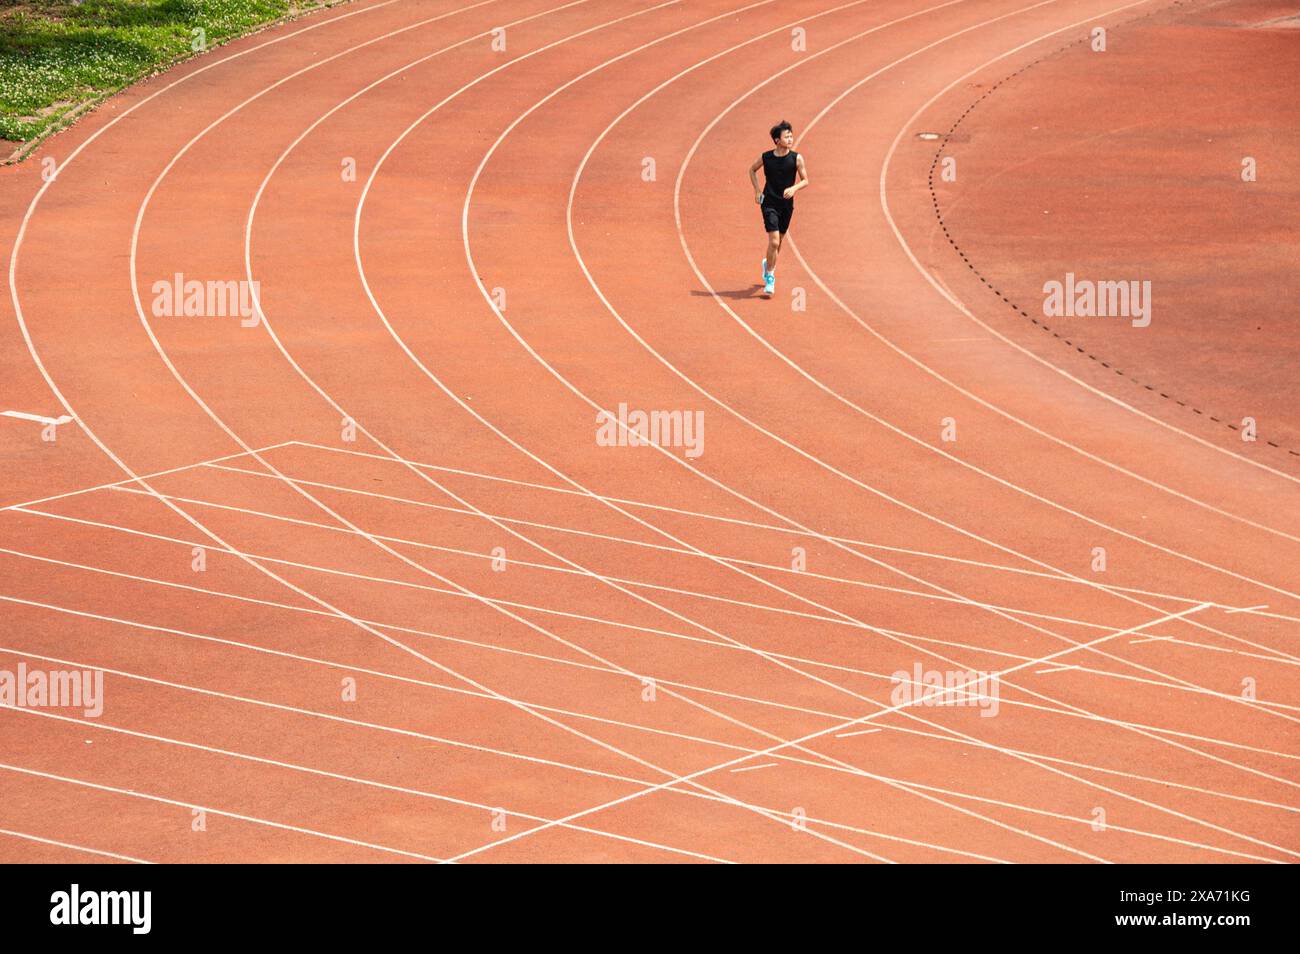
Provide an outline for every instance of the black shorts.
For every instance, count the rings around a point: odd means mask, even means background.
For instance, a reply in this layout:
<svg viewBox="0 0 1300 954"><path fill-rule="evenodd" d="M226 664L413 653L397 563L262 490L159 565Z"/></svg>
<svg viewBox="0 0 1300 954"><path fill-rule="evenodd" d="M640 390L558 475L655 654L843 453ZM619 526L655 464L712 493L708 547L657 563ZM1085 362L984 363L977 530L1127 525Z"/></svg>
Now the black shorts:
<svg viewBox="0 0 1300 954"><path fill-rule="evenodd" d="M791 221L794 209L794 200L775 199L765 194L761 205L765 232L778 232L783 235L787 232Z"/></svg>

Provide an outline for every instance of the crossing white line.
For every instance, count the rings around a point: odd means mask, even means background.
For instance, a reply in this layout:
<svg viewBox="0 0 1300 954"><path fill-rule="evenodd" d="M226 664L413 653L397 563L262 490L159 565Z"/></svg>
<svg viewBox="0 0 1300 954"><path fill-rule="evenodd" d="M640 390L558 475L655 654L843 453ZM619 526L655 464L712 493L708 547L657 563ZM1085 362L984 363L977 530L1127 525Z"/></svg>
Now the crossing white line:
<svg viewBox="0 0 1300 954"><path fill-rule="evenodd" d="M317 616L329 622L350 622L354 620L369 627L461 644L489 651L521 656L549 663L621 675L626 674L620 669L556 657L406 626L360 617L342 618L326 610L289 604L181 583L142 576L0 548L0 553L76 569L270 607L275 609ZM1002 699L1001 705L1034 709L1057 716L1199 742L1286 759L1300 760L1300 756L1224 739L1196 734L1165 727L1112 718L1013 699ZM844 719L843 715L758 697L656 677L656 684L705 693L719 697L833 719ZM628 628L659 635L708 643L723 648L736 648L701 638L644 627L628 626ZM885 679L883 674L797 657L788 657L796 661ZM0 595L0 600L77 613L57 606ZM1033 657L998 653L1011 659L1032 661ZM967 742L962 738L953 738L945 735L940 737L957 744ZM891 727L921 735L931 734L917 730ZM92 617L121 621L111 617L78 613ZM1085 766L1114 774L1114 770L1085 765ZM985 747L989 743L972 743ZM1058 759L1065 764L1077 764ZM1038 756L1033 753L1016 753L1021 754ZM1160 784L1174 784L1162 780ZM151 627L163 630L167 627Z"/></svg>
<svg viewBox="0 0 1300 954"><path fill-rule="evenodd" d="M1128 635L1171 618L1177 618L1209 608L1210 604L1203 604L1147 621L1137 626L1100 637L1085 644L1067 647L1051 654L1010 667L993 674L993 678L999 679L1012 672L1060 658L1087 648L1092 645ZM821 737L858 725L872 722L886 714L916 704L920 704L944 690L932 689L919 699L880 710L849 722L817 730L801 737L790 744L802 745ZM675 783L666 781L640 792L632 793L583 810L562 820L566 823L645 796ZM456 856L451 861L458 861L545 830L546 826L539 826ZM701 776L742 764L751 758L769 755L784 748L784 744L772 746L752 756L745 756L699 770L690 774ZM1298 852L1223 828L1210 822L1200 820L1200 824L1294 857L1300 857ZM951 688L962 689L978 683L981 679L972 679ZM1161 809L1175 815L1182 815L1174 809ZM1145 800L1137 799L1140 803L1147 804ZM1154 808L1161 806L1147 805Z"/></svg>
<svg viewBox="0 0 1300 954"><path fill-rule="evenodd" d="M105 731L319 775L326 777L478 807L491 807L450 797L253 755L180 740L105 723L101 720L87 720L42 710L16 710L24 714L40 716ZM448 745L462 747L504 757L536 762L553 767L641 786L650 785L648 781L591 768L529 756L513 750L509 751L428 736L420 736ZM915 782L916 787L947 796L964 799L1074 823L1092 825L1092 819L1073 816L1045 809ZM916 840L832 821L812 815L805 815L806 820L838 829L882 839L990 861L1001 861L957 848ZM1214 846L1148 831L1111 825L1113 830L1253 860L1266 861L1271 859L1237 850ZM253 705L281 708L290 708L260 700L175 684L136 674L114 671L123 677L220 697ZM690 789L671 788L674 794L731 805L731 797L725 798ZM834 771L845 771L832 764L776 754L777 758L800 765ZM771 812L784 818L796 818L793 812L742 802L746 807ZM44 659L69 665L85 666L85 663L56 659L10 649L4 649L26 657ZM358 723L363 727L398 733L419 734L376 723ZM310 710L296 710L301 714L332 718L328 715ZM629 840L600 830L580 828L595 834L606 834L619 840ZM880 781L891 779L898 782L903 780L871 773L870 778ZM755 751L741 746L726 746L755 755ZM1260 803L1267 806L1292 811L1288 806ZM515 817L533 817L512 810ZM363 671L353 667L339 666L352 672ZM672 851L682 851L665 846L650 845ZM935 736L941 741L954 742L951 738ZM581 827L555 822L563 827ZM534 818L540 821L556 821L552 819Z"/></svg>
<svg viewBox="0 0 1300 954"><path fill-rule="evenodd" d="M49 425L59 426L75 420L71 415L63 415L56 418L30 413L11 410L0 412L1 416Z"/></svg>
<svg viewBox="0 0 1300 954"><path fill-rule="evenodd" d="M459 507L299 477L291 477L298 484L423 508L465 515L488 520L579 535L729 564L767 570L795 577L806 577L986 610L999 610L1009 613L1094 628L1112 628L1104 624L983 601L821 573L710 552L658 544L555 524L547 524ZM350 534L368 536L350 529L197 498L163 494L170 499ZM407 543L414 546L468 554L466 551L377 534L367 534L378 539ZM213 465L212 469L275 480L275 475L227 465ZM561 566L513 561L520 564L581 575L592 575ZM1276 657L1236 650L1224 650L1252 656L1256 655L1300 665L1300 658L1286 656ZM1166 597L1179 602L1197 602L1181 597ZM623 582L618 578L597 574L600 578ZM115 488L128 492L144 493L130 488ZM838 621L846 625L854 625L844 620Z"/></svg>
<svg viewBox="0 0 1300 954"><path fill-rule="evenodd" d="M293 477L294 483L423 508L450 512L493 521L580 535L664 551L726 564L761 569L797 577L806 577L939 602L1098 629L1112 629L1110 625L983 601L969 597L953 596L803 570L708 552L657 544L551 524L546 524L346 486ZM198 498L161 494L166 499L225 510L347 534L491 559L490 555L337 526ZM717 596L554 565L515 560L515 564L639 586L667 590L710 599L724 599ZM1272 647L1262 647L1280 655L1225 648L1187 640L1178 640L1180 645L1203 648L1291 665L1300 665L1300 659ZM777 608L773 611L792 613L842 625L854 626L853 621ZM276 480L275 475L224 465L213 465L216 469ZM151 494L122 486L116 490L144 495ZM30 512L57 518L61 515L40 511ZM1179 602L1194 602L1180 597L1166 597ZM1224 605L1203 600L1218 608Z"/></svg>
<svg viewBox="0 0 1300 954"><path fill-rule="evenodd" d="M249 455L249 451L240 451L231 454L203 461L186 464L168 469L84 488L0 507L0 511L23 508L102 490L118 488L139 481L143 481L200 467L218 464L222 462ZM286 446L292 442L282 442L257 449L257 453L267 452Z"/></svg>
<svg viewBox="0 0 1300 954"><path fill-rule="evenodd" d="M290 441L288 445L362 457L422 469L462 475L484 480L511 484L554 493L736 525L810 539L825 539L850 546L962 564L995 571L1036 577L1109 592L1129 593L1191 604L1208 601L1221 608L1226 605L1209 600L1096 581L1087 581L1075 576L1033 568L1023 568L929 551L893 546L831 534L819 534L793 526L782 526L628 498L583 492L573 489L421 462L395 455L389 456L305 441ZM497 519L566 532L625 542L633 545L693 554L693 551L571 528L539 524L496 515ZM322 483L316 485L357 493L367 493L360 489ZM1257 612L1268 607L1263 605L1249 608L1233 608L1231 612ZM221 469L266 476L263 472L249 471L241 468L223 467ZM1300 617L1260 613L1295 622L1300 622ZM745 562L719 556L730 562Z"/></svg>
<svg viewBox="0 0 1300 954"><path fill-rule="evenodd" d="M399 855L429 862L445 862L445 859L411 851L400 849L267 819L195 803L188 803L136 790L131 790L0 762L0 769L40 778L72 784L106 792L138 798L191 810L197 808L211 815L301 834L386 853ZM47 714L37 710L21 709L17 712Z"/></svg>
<svg viewBox="0 0 1300 954"><path fill-rule="evenodd" d="M25 840L68 849L137 864L155 864L153 862L130 856L93 848L64 841L60 841L10 829L0 828L0 835L4 835Z"/></svg>
<svg viewBox="0 0 1300 954"><path fill-rule="evenodd" d="M456 589L362 573L277 557L251 551L205 545L199 542L71 516L18 507L17 512L151 538L189 548L197 546L212 552L238 557L244 556L264 562L391 586L424 590L458 599L472 598ZM569 617L618 628L628 628L697 641L722 648L734 648L754 654L794 661L797 657L718 640L635 626L629 622L576 613L550 607L491 597L474 597L492 605ZM799 616L820 622L841 626L850 625L833 617L828 617L632 580L607 577L628 586L663 590L699 598L724 602L760 610ZM1237 694L1178 684L1136 675L1087 667L1068 667L1094 676L1149 685L1172 691L1187 692L1236 701ZM1024 655L882 628L885 632L929 643L1019 659L1029 658ZM814 664L884 679L886 675L839 664L808 660ZM1300 711L1300 706L1277 701L1256 699L1260 705L1278 709L1286 708ZM168 499L202 506L204 501L163 495ZM1109 633L1115 627L1099 624L1083 624ZM1274 657L1258 656L1262 660L1285 664L1290 661ZM13 555L40 558L36 555L0 549ZM143 582L157 582L151 578L127 575ZM242 508L211 505L241 512L250 512ZM473 554L489 561L494 558L489 554ZM230 595L218 591L202 590L224 596ZM382 535L374 535L377 539L390 540ZM532 565L516 560L516 565Z"/></svg>

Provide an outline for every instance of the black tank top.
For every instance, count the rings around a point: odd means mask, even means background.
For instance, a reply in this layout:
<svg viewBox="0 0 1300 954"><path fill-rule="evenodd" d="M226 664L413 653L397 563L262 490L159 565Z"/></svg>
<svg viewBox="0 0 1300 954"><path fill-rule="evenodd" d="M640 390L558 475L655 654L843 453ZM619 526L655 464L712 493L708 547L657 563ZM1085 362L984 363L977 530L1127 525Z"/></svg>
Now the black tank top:
<svg viewBox="0 0 1300 954"><path fill-rule="evenodd" d="M761 155L766 182L764 192L770 198L782 201L793 201L784 199L783 191L795 184L797 172L797 153L793 149L784 156L777 156L774 149Z"/></svg>

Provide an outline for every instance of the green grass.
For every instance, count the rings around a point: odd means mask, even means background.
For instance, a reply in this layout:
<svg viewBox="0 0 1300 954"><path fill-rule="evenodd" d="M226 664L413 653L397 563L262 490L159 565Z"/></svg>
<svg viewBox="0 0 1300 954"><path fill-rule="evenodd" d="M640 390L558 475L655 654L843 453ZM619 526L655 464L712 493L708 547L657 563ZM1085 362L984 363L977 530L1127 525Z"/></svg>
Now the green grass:
<svg viewBox="0 0 1300 954"><path fill-rule="evenodd" d="M203 29L208 48L282 16L322 5L318 0L81 0L0 0L0 138L17 142L34 140L57 126L83 106L121 88L179 58L193 54L194 29Z"/></svg>

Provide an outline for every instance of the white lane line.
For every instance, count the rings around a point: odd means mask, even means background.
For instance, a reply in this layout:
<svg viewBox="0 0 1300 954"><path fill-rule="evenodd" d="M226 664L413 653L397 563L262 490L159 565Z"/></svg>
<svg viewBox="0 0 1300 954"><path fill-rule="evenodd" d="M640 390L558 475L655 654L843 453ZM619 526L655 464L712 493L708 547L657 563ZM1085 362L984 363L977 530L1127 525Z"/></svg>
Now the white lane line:
<svg viewBox="0 0 1300 954"><path fill-rule="evenodd" d="M545 821L549 818L513 809L505 809L498 803L481 803L433 792L396 785L278 760L125 729L121 727L86 722L65 716L61 719L91 728L104 728L110 731L148 740L241 760L377 789L411 795L456 806L488 812L502 808L510 818L521 818L533 821ZM688 849L677 848L629 836L583 826L566 826L576 831L718 863L732 863L727 860Z"/></svg>
<svg viewBox="0 0 1300 954"><path fill-rule="evenodd" d="M493 606L507 607L516 610L546 613L553 616L565 616L592 623L623 629L633 629L673 638L687 639L713 646L748 652L755 655L768 655L791 662L804 662L875 678L889 678L883 674L842 664L822 662L818 660L803 660L792 655L760 649L740 643L740 645L703 637L690 637L685 634L635 625L627 621L606 619L600 616L591 616L544 606L534 603L522 603L515 600L485 597L480 601L489 603ZM305 563L299 560L291 560L250 551L208 546L207 550L239 558L243 556L253 559L300 569L315 573L323 573L327 576L345 577L388 586L397 586L437 593L457 599L470 599L458 590L388 577L375 576L365 573L359 573L313 563ZM87 520L83 517L66 516L32 509L20 508L16 512L79 524L154 539L185 547L205 546L189 539L148 532L97 520ZM1234 701L1238 698L1235 694L1211 689L1200 689L1140 676L1132 676L1127 673L1112 672L1101 669L1072 665L1064 668L1076 669L1090 676L1097 676L1154 686L1161 689L1192 693ZM665 589L684 595L735 604L760 610L789 613L830 624L847 625L840 620L789 610L736 600L685 590L676 590L671 587L657 586L630 580L619 580L625 584L632 586L646 586L652 589ZM965 649L1013 659L1026 659L1031 657L998 650L935 638L919 636L914 633L900 632L892 630L880 630L889 634L948 647L952 649ZM1257 704L1300 711L1300 706L1269 699L1256 699ZM228 509L224 504L214 504L195 499L167 497L180 502ZM10 551L0 546L0 552L7 552L11 555L35 559L39 559L38 555L17 551ZM218 590L207 590L197 587L202 591L223 597L230 595ZM141 582L157 582L151 577L137 577L126 575ZM1109 632L1115 627L1096 624L1091 627ZM393 542L393 538L385 537L381 534L376 534L377 539ZM1276 663L1286 663L1287 660L1268 658L1260 657ZM490 554L475 554L487 560L494 559ZM238 507L229 507L230 511L251 512ZM516 564L526 565L523 560L516 560ZM143 493L143 491L129 491L129 493ZM1199 645L1199 643L1187 643L1187 645ZM1174 637L1159 637L1167 640ZM1217 649L1209 645L1206 649ZM1235 652L1235 650L1222 650L1226 652Z"/></svg>
<svg viewBox="0 0 1300 954"><path fill-rule="evenodd" d="M745 772L774 767L778 766L779 762L771 762L758 765L740 767L731 770L732 773Z"/></svg>
<svg viewBox="0 0 1300 954"><path fill-rule="evenodd" d="M491 522L527 526L679 554L722 564L745 566L797 577L807 577L928 600L1098 629L1112 629L1110 625L977 600L962 596L952 596L802 570L723 555L708 551L667 546L563 526L529 521L473 509L457 507L303 478L289 477L298 484L423 508L477 517ZM418 547L470 555L479 555L466 551L377 534L372 534L262 511L176 495L163 495L173 500L260 516L269 519L305 525L336 532L375 537L380 540L403 543ZM633 581L596 572L515 560L519 564L651 588L672 589L655 584ZM1300 665L1300 659L1275 649L1280 656L1212 646L1185 640L1187 646L1199 646L1289 665ZM226 465L212 465L213 469L276 480L275 475ZM843 625L857 625L848 619L833 619L806 613L810 618L821 619ZM1181 597L1168 597L1181 602L1195 602ZM1121 678L1141 678L1117 674ZM1204 600L1216 607L1223 605ZM793 614L800 611L782 610Z"/></svg>
<svg viewBox="0 0 1300 954"><path fill-rule="evenodd" d="M530 755L516 749L503 749L451 737L338 715L331 713L178 682L104 666L94 666L106 674L185 693L192 693L294 716L304 717L469 751L509 761L527 762L537 766L612 780L638 786L655 784L648 780L540 756ZM5 647L1 651L30 658L68 664L72 661ZM3 707L0 711L54 717L54 713L44 709ZM85 721L71 717L64 717L69 721L94 727L115 728L100 720ZM715 795L714 800L726 805L731 804L726 796ZM516 700L496 695L495 701L513 704ZM746 749L748 758L754 751Z"/></svg>
<svg viewBox="0 0 1300 954"><path fill-rule="evenodd" d="M290 477L298 484L423 508L444 511L499 522L529 526L569 534L576 534L636 546L641 546L727 564L736 564L797 576L812 578L923 599L982 609L992 609L1095 629L1113 629L1110 625L973 600L790 568L711 553L642 542L625 538L550 524L545 524L489 513L296 477ZM325 524L254 509L172 494L164 494L168 499L341 533L400 543L420 548L490 559L491 555ZM513 559L516 565L577 575L711 599L734 601L716 595L612 576L599 572ZM773 607L777 611L849 626L855 625L842 619ZM276 480L273 474L217 465L217 469ZM33 514L63 519L63 515L45 511L27 510ZM1260 657L1296 664L1300 662L1278 657ZM143 495L148 493L128 488L114 488ZM744 604L766 608L767 604Z"/></svg>
<svg viewBox="0 0 1300 954"><path fill-rule="evenodd" d="M1045 669L1037 670L1035 674L1041 675L1070 670L1077 670L1078 667L1070 665L1064 665Z"/></svg>
<svg viewBox="0 0 1300 954"><path fill-rule="evenodd" d="M212 547L196 541L53 512L17 507L16 512L155 539L189 547L201 546L212 551L238 556L242 551L255 558L332 575L342 575L377 583L425 589L459 598L468 598L457 590L366 574L244 551ZM665 591L696 598L800 617L837 626L855 625L840 619L632 579L596 574L597 578L635 587ZM348 529L195 498L161 495L172 501L224 510L336 532L352 534ZM1120 672L1078 666L1087 673L1181 691L1214 694L1214 690L1207 690ZM986 647L882 628L881 632L935 644L1013 658L1028 658L1022 655ZM578 618L616 627L627 627L627 622L567 612L547 607L488 597L492 604ZM372 535L378 540L462 555L490 561L496 558L490 553L481 553L423 543L376 533ZM1182 645L1215 650L1284 665L1298 665L1287 658L1249 653L1198 643L1178 641ZM512 563L517 566L588 576L584 572L516 559ZM1110 632L1115 626L1057 617L1046 618ZM957 604L991 608L995 605L932 597ZM888 590L922 598L931 598L929 594L884 587ZM995 607L1004 611L1039 617L1044 615L1008 607ZM775 657L791 660L797 657L763 650ZM120 488L123 492L151 496L143 491ZM711 639L704 641L716 646L724 643ZM669 633L680 638L694 638L676 633ZM820 665L837 665L813 661Z"/></svg>
<svg viewBox="0 0 1300 954"><path fill-rule="evenodd" d="M372 491L291 476L295 483L365 497L481 518L496 523L515 524L669 552L729 565L733 564L800 577L808 577L906 596L992 611L1003 615L1012 614L1097 629L1112 630L1110 625L977 600L967 597L934 593L763 563L696 549L687 549L656 544L558 525L542 523ZM359 533L350 529L202 499L162 494L169 499L342 533L361 535L422 548L473 556L485 556L473 552L363 531ZM598 578L631 585L668 590L710 599L724 598L589 571L524 561L514 561L520 565ZM1183 645L1214 650L1289 665L1300 665L1300 659L1279 650L1272 651L1281 654L1255 653L1181 639ZM213 465L215 469L276 480L273 474L224 465ZM799 613L808 617L855 627L850 618L839 619ZM1166 682L1112 672L1115 677L1168 685ZM966 645L952 641L928 640L952 646ZM57 514L40 511L28 512L59 518ZM1167 597L1180 602L1195 602L1182 597ZM971 647L994 653L1000 651L979 647ZM1217 609L1224 605L1205 600ZM893 631L881 628L881 632L896 635ZM801 611L778 610L795 614Z"/></svg>
<svg viewBox="0 0 1300 954"><path fill-rule="evenodd" d="M1154 804L1133 796L1125 796L1149 807L1172 814L1214 829L1230 836L1248 841L1294 857L1300 857L1300 853L1223 827L1207 821L1193 818L1175 810ZM799 738L794 744L800 745L829 734L873 721L891 711L898 711L911 703L906 703L891 707L848 722L814 731ZM672 785L671 781L656 784L654 788L617 798L566 817L563 821L573 821L644 796L660 788ZM1209 608L1210 604L1203 604L1147 621L1132 628L1097 638L1091 643L1098 643L1124 636L1162 622ZM1011 667L994 674L994 678L1000 678L1011 672L1059 658L1085 648L1089 645L1067 647L1052 654ZM543 826L509 836L503 840L482 846L449 859L455 862L541 831ZM696 771L694 775L705 775L745 763L749 758L766 756L785 747L779 744L761 752L756 756L745 756ZM980 679L973 679L952 688L961 689L977 683ZM936 695L933 690L917 702Z"/></svg>
<svg viewBox="0 0 1300 954"><path fill-rule="evenodd" d="M0 553L90 572L255 604L281 610L318 616L330 622L351 622L328 611L286 604L228 592L142 576L0 548ZM1280 758L1300 760L1300 756L1214 737L1209 737L1164 727L1126 721L1005 698L1000 704L1036 710L1062 717L1191 740ZM545 655L380 621L357 617L367 626L519 656L545 662L625 676L624 670ZM656 677L656 684L705 693L723 698L832 719L845 719L844 715L753 696ZM734 648L700 638L642 627L625 627L658 635L693 640L724 648ZM883 679L885 675L797 657L790 657L798 661ZM955 743L991 747L989 743L942 735L934 737ZM61 610L61 607L0 595L0 600ZM1116 774L1114 770L1042 756L1050 760ZM932 733L893 726L895 730L926 736ZM118 621L114 618L63 610L81 615ZM1015 659L1032 661L1034 657L1000 654ZM582 619L602 623L598 618L578 616ZM1015 753L1037 757L1036 753Z"/></svg>
<svg viewBox="0 0 1300 954"><path fill-rule="evenodd" d="M1250 607L1227 608L1224 612L1228 614L1245 612L1250 613L1254 613L1268 608L1268 604L1262 604Z"/></svg>
<svg viewBox="0 0 1300 954"><path fill-rule="evenodd" d="M49 425L59 426L75 420L72 416L66 414L56 418L25 412L7 410L0 412L0 416L12 418Z"/></svg>
<svg viewBox="0 0 1300 954"><path fill-rule="evenodd" d="M47 838L27 833L4 828L0 828L0 834L16 838L91 854L137 864L155 864L153 862L134 857L62 841Z"/></svg>
<svg viewBox="0 0 1300 954"><path fill-rule="evenodd" d="M141 682L245 704L343 723L362 728L416 738L439 745L465 749L507 759L520 760L568 772L616 781L630 786L641 787L652 785L650 781L574 764L528 755L515 749L505 750L377 723L355 720L326 713L174 682L106 667L96 667L106 673ZM38 709L15 709L11 711L51 718L84 726L176 744L222 755L245 756L202 744L185 742L105 723L101 720L86 720ZM769 808L724 795L712 794L706 787L698 791L674 788L670 790L675 794L700 798L725 806L736 807L736 803L757 813L770 812L787 821L792 812ZM887 840L910 844L961 855L972 855L963 849L896 836L842 823L826 822L832 827ZM84 666L84 663L24 651L8 647L0 647L0 652L71 666ZM931 785L900 782L955 797L978 801L992 801L962 792L949 792ZM290 768L303 768L293 764L252 756L246 756L259 761ZM1022 811L1049 814L1033 808L997 801L998 805L1016 808ZM874 781L896 780L889 776L855 772ZM686 850L645 842L637 843L680 853ZM343 779L365 784L367 780L335 775ZM791 759L816 768L819 763ZM751 754L753 750L737 746L728 746ZM601 830L583 829L595 834L608 834ZM1069 816L1056 816L1083 823L1085 819L1074 819ZM712 861L723 860L710 856L700 856ZM437 795L442 800L462 802ZM625 837L618 840L633 840Z"/></svg>
<svg viewBox="0 0 1300 954"><path fill-rule="evenodd" d="M46 717L78 725L217 754L319 775L350 782L434 798L439 800L485 808L498 806L483 806L444 796L354 777L305 766L218 748L195 742L189 742L104 723L99 720L90 721L43 710L24 709L15 711ZM941 794L1045 817L1091 826L1093 820L1020 804L927 785L917 782L917 786ZM807 820L839 829L891 841L992 861L1002 861L960 849L907 838L810 816ZM1270 859L1231 849L1218 847L1140 829L1124 828L1111 825L1111 829L1136 835L1254 860L1266 861ZM546 764L565 770L605 778L638 786L649 785L647 781L574 765L547 762ZM729 805L729 800L694 790L671 788L671 793ZM444 743L462 745L510 758L522 758L533 761L542 761L515 752L487 749L466 743ZM826 763L786 757L789 762L797 762L802 765L834 771L844 771ZM794 813L746 802L747 807L771 811L788 819L796 817ZM6 649L6 651L33 658L49 659L71 665L84 665L66 660L56 660L39 655ZM148 682L160 682L149 677L119 672L122 676ZM602 830L582 829L594 834L607 834L611 837L628 840L624 837L613 835ZM250 704L260 704L259 700L232 697ZM404 731L376 724L377 729L400 732ZM873 779L882 780L891 776L871 775ZM205 693L209 690L195 688L191 691ZM511 812L520 817L529 817L521 813ZM550 819L534 818L541 821L554 821ZM1270 806L1288 810L1286 806ZM753 754L752 750L742 750Z"/></svg>
<svg viewBox="0 0 1300 954"><path fill-rule="evenodd" d="M487 812L504 807L497 803L481 803L424 790L412 789L275 760L150 734L93 721L85 721L69 716L59 716L62 720L93 728L103 728L116 732L190 748L229 757L234 757L285 768L317 774L348 782L412 794L460 806L478 809ZM567 826L574 830L661 850L688 855L712 862L729 863L724 859L687 849L673 847L633 837L581 826ZM364 673L453 692L468 692L453 688L353 666L319 661L321 665L353 673ZM36 659L84 668L100 668L83 661L75 661L46 656L11 647L0 647L0 652L26 658ZM509 816L545 822L552 819L513 809L504 809ZM130 679L149 681L149 677L106 668L104 671ZM169 687L198 692L202 690L175 684L164 684ZM747 751L743 747L714 742L719 747ZM268 651L272 654L312 661L307 657L300 657ZM493 701L498 701L484 694L470 692L466 693ZM943 846L921 843L926 847L943 850ZM613 720L601 720L593 715L585 717L620 725ZM636 779L620 779L631 784L640 784ZM583 772L575 766L561 766ZM231 642L208 637L217 642ZM865 834L874 834L866 830L859 830ZM244 644L230 643L236 647ZM724 804L723 800L715 799Z"/></svg>
<svg viewBox="0 0 1300 954"><path fill-rule="evenodd" d="M834 738L845 738L880 732L882 730L878 728L873 728L871 729L867 729L855 731L837 733Z"/></svg>
<svg viewBox="0 0 1300 954"><path fill-rule="evenodd" d="M504 701L488 694L470 689L368 668L363 666L287 652L220 637L84 611L4 595L0 595L1 600L142 630L167 634L341 671L353 674L367 675L404 684L495 702ZM547 705L530 701L529 704L543 710L623 728L741 752L754 752L751 747L652 726L622 721L587 712ZM809 766L841 772L846 771L828 763L782 754L781 759ZM655 678L655 682L710 692L709 690ZM0 647L0 651L29 656L36 655L13 647ZM844 715L820 714L812 710L805 710L810 714L842 719ZM1082 766L1099 771L1114 771L1095 766ZM765 700L752 699L760 704L779 705ZM945 737L925 733L915 733L937 739ZM564 662L550 657L543 657L547 662ZM601 669L601 673L618 674L614 671Z"/></svg>
<svg viewBox="0 0 1300 954"><path fill-rule="evenodd" d="M1224 608L1228 605L1198 597L1184 596L1084 579L1073 575L987 562L935 552L893 546L847 537L819 533L796 526L783 526L648 502L642 500L605 495L422 462L395 455L391 456L297 440L288 442L284 446L296 446L442 472L590 499L603 503L613 503L707 520L727 523L799 537L822 539L853 546L967 565L1002 572L1033 576L1102 591L1129 593L1192 604L1210 601L1215 608ZM538 524L529 524L563 532L577 533L629 543L633 545L683 552L691 551L575 529ZM1256 612L1268 607L1264 606L1225 609L1225 612ZM1275 614L1260 614L1299 623L1300 618ZM365 491L339 487L359 494ZM719 557L734 562L745 562L726 557ZM263 476L260 472L242 471ZM238 468L217 468L229 470L242 470Z"/></svg>
<svg viewBox="0 0 1300 954"><path fill-rule="evenodd" d="M240 642L233 640L6 596L0 596L1 600L133 628L177 636L353 673L359 673L406 684L494 701L500 701L489 694L334 661L315 658ZM1033 753L1024 753L1080 768L1154 784L1176 787L1206 795L1246 802L1277 810L1300 813L1300 808L1269 801L1136 774L1130 772ZM753 754L755 750L748 747L600 717L593 714L538 705L539 708L638 730L680 738L690 741ZM900 726L885 727L837 734L837 738L889 730L956 745L969 745L965 741L948 736ZM776 758L814 768L838 772L847 771L829 763L778 753ZM845 721L845 714L825 713L804 709L803 713L834 721ZM712 693L710 689L657 679L657 683L676 685L683 688ZM979 796L935 788L936 792L979 800ZM1042 810L1004 802L996 803L1031 812ZM715 800L714 797L683 789L682 794ZM760 699L745 699L761 704L792 708ZM542 661L566 663L567 661L541 657ZM850 830L866 834L874 833L849 826ZM581 668L596 669L588 665L573 663ZM1261 750L1261 754L1284 755Z"/></svg>
<svg viewBox="0 0 1300 954"><path fill-rule="evenodd" d="M187 803L141 791L124 789L2 762L0 769L89 788L110 793L138 798L191 810L198 808L210 815L227 818L386 853L399 855L429 862L443 862L445 859L359 840L258 817L215 808L198 803ZM29 712L39 711L22 709L12 711Z"/></svg>
<svg viewBox="0 0 1300 954"><path fill-rule="evenodd" d="M247 451L240 451L235 453L203 461L183 465L143 475L75 490L64 493L7 505L0 507L0 511L19 509L70 497L118 487L123 485L206 466L215 465L247 455ZM278 449L295 442L282 442L257 449L262 452Z"/></svg>
<svg viewBox="0 0 1300 954"><path fill-rule="evenodd" d="M96 722L90 722L46 711L16 710L114 733L316 776L487 811L502 807L497 804L478 803L427 791L334 772L328 770L210 746ZM809 815L807 821L853 833L995 863L1010 863L1005 860L964 850L858 827ZM723 863L732 862L686 849L669 847L600 829L563 825L577 831ZM1266 861L1266 858L1141 831L1110 825L1111 829L1163 841L1171 841L1252 860ZM1010 808L1047 815L1064 821L1092 825L1092 819L1070 817L1007 803L998 803ZM671 789L675 794L727 805L727 801L698 791ZM798 817L793 812L742 802L757 811L760 807L788 819ZM551 820L541 816L511 810L507 813L512 817L538 821ZM645 784L634 779L596 772L592 773L636 785ZM962 796L978 800L978 796Z"/></svg>

